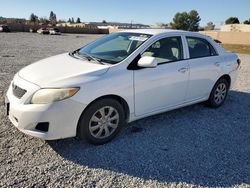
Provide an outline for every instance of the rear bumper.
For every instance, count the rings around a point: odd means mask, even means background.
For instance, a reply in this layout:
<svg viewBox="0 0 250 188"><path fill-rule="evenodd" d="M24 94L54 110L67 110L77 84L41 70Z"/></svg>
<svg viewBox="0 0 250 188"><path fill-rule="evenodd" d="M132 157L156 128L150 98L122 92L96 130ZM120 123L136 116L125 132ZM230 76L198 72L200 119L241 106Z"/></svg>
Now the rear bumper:
<svg viewBox="0 0 250 188"><path fill-rule="evenodd" d="M62 101L56 102L49 104L26 104L26 102L32 95L25 94L21 99L17 99L12 93L12 88L10 87L7 93L7 97L9 102L9 113L8 117L15 127L26 134L46 140L51 140L72 137L76 136L77 124L82 112L87 105L82 104L71 99L67 99ZM32 83L30 83L24 80L19 81L22 78L15 78L14 81L17 85L30 91ZM43 122L49 123L48 131L42 131L36 128L38 123L45 123ZM37 87L36 85L32 87Z"/></svg>

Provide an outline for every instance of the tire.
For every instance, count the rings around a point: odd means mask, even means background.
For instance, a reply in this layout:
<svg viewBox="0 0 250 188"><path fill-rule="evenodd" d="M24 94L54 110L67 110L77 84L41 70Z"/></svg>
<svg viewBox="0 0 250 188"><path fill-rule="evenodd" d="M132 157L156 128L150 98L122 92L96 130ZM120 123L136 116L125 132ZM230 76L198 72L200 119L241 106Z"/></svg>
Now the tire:
<svg viewBox="0 0 250 188"><path fill-rule="evenodd" d="M208 100L207 103L209 107L216 108L220 107L225 101L227 97L229 89L229 84L227 80L223 78L222 78L218 80L214 86L211 92Z"/></svg>
<svg viewBox="0 0 250 188"><path fill-rule="evenodd" d="M117 101L113 99L108 98L106 99L102 99L95 102L89 106L81 116L78 125L77 132L77 136L81 139L85 139L90 143L98 145L104 144L112 140L119 132L125 123L125 113L123 108L121 104Z"/></svg>

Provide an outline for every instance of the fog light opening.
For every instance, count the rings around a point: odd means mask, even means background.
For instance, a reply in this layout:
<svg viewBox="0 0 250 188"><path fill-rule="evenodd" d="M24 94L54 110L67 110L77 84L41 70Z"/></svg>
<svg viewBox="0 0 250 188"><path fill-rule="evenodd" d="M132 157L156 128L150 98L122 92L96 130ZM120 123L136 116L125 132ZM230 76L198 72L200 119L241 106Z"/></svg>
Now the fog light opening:
<svg viewBox="0 0 250 188"><path fill-rule="evenodd" d="M49 122L41 122L37 124L35 128L36 129L43 132L48 132L49 126Z"/></svg>

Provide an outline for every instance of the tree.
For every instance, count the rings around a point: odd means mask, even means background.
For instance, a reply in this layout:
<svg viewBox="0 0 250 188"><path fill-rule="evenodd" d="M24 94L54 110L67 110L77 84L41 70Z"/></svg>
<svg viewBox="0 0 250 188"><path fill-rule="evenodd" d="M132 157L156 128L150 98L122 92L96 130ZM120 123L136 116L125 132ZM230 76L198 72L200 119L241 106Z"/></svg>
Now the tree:
<svg viewBox="0 0 250 188"><path fill-rule="evenodd" d="M215 26L213 23L214 22L209 22L206 24L208 25L204 27L204 30L214 30Z"/></svg>
<svg viewBox="0 0 250 188"><path fill-rule="evenodd" d="M34 22L38 21L38 16L36 16L33 12L30 16L30 22Z"/></svg>
<svg viewBox="0 0 250 188"><path fill-rule="evenodd" d="M250 18L249 20L246 20L242 23L250 25Z"/></svg>
<svg viewBox="0 0 250 188"><path fill-rule="evenodd" d="M71 23L72 22L70 17L67 22Z"/></svg>
<svg viewBox="0 0 250 188"><path fill-rule="evenodd" d="M188 13L187 12L177 13L176 14L173 19L173 22L170 23L173 29L178 29L190 31L198 31L199 27L200 17L197 11L195 10L193 10Z"/></svg>
<svg viewBox="0 0 250 188"><path fill-rule="evenodd" d="M0 24L6 24L7 22L6 18L2 17L0 17Z"/></svg>
<svg viewBox="0 0 250 188"><path fill-rule="evenodd" d="M187 30L188 28L188 16L187 12L179 13L180 12L176 13L173 19L173 23L172 21L170 24L173 29L180 29Z"/></svg>
<svg viewBox="0 0 250 188"><path fill-rule="evenodd" d="M224 22L227 24L239 24L240 23L238 18L236 17L230 17Z"/></svg>
<svg viewBox="0 0 250 188"><path fill-rule="evenodd" d="M191 10L193 11L190 11L188 15L189 21L189 29L187 30L192 31L198 31L199 27L199 23L201 20L201 19L197 11L195 10Z"/></svg>
<svg viewBox="0 0 250 188"><path fill-rule="evenodd" d="M76 21L76 23L81 23L81 21L79 17L78 17Z"/></svg>
<svg viewBox="0 0 250 188"><path fill-rule="evenodd" d="M108 22L105 20L103 20L102 23L105 24Z"/></svg>
<svg viewBox="0 0 250 188"><path fill-rule="evenodd" d="M49 18L50 22L55 23L57 22L57 18L55 13L52 11L51 10Z"/></svg>
<svg viewBox="0 0 250 188"><path fill-rule="evenodd" d="M58 23L66 23L66 21L62 19L60 19L59 18Z"/></svg>
<svg viewBox="0 0 250 188"><path fill-rule="evenodd" d="M43 17L39 18L39 21L43 24L48 24L49 22L49 21L46 17Z"/></svg>
<svg viewBox="0 0 250 188"><path fill-rule="evenodd" d="M73 16L71 19L71 23L75 23Z"/></svg>

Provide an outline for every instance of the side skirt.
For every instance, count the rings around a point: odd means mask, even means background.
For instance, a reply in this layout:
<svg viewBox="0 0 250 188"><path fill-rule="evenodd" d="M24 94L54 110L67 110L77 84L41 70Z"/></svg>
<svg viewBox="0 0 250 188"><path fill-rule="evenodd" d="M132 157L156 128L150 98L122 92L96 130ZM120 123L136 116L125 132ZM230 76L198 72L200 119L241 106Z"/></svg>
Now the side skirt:
<svg viewBox="0 0 250 188"><path fill-rule="evenodd" d="M189 102L186 102L182 104L174 106L166 107L168 108L163 108L159 110L153 111L149 113L144 114L140 116L135 116L135 114L130 114L130 117L128 123L141 119L147 117L158 114L169 111L180 108L191 105L198 103L203 102L207 100L208 100L207 96L206 98L203 98Z"/></svg>

